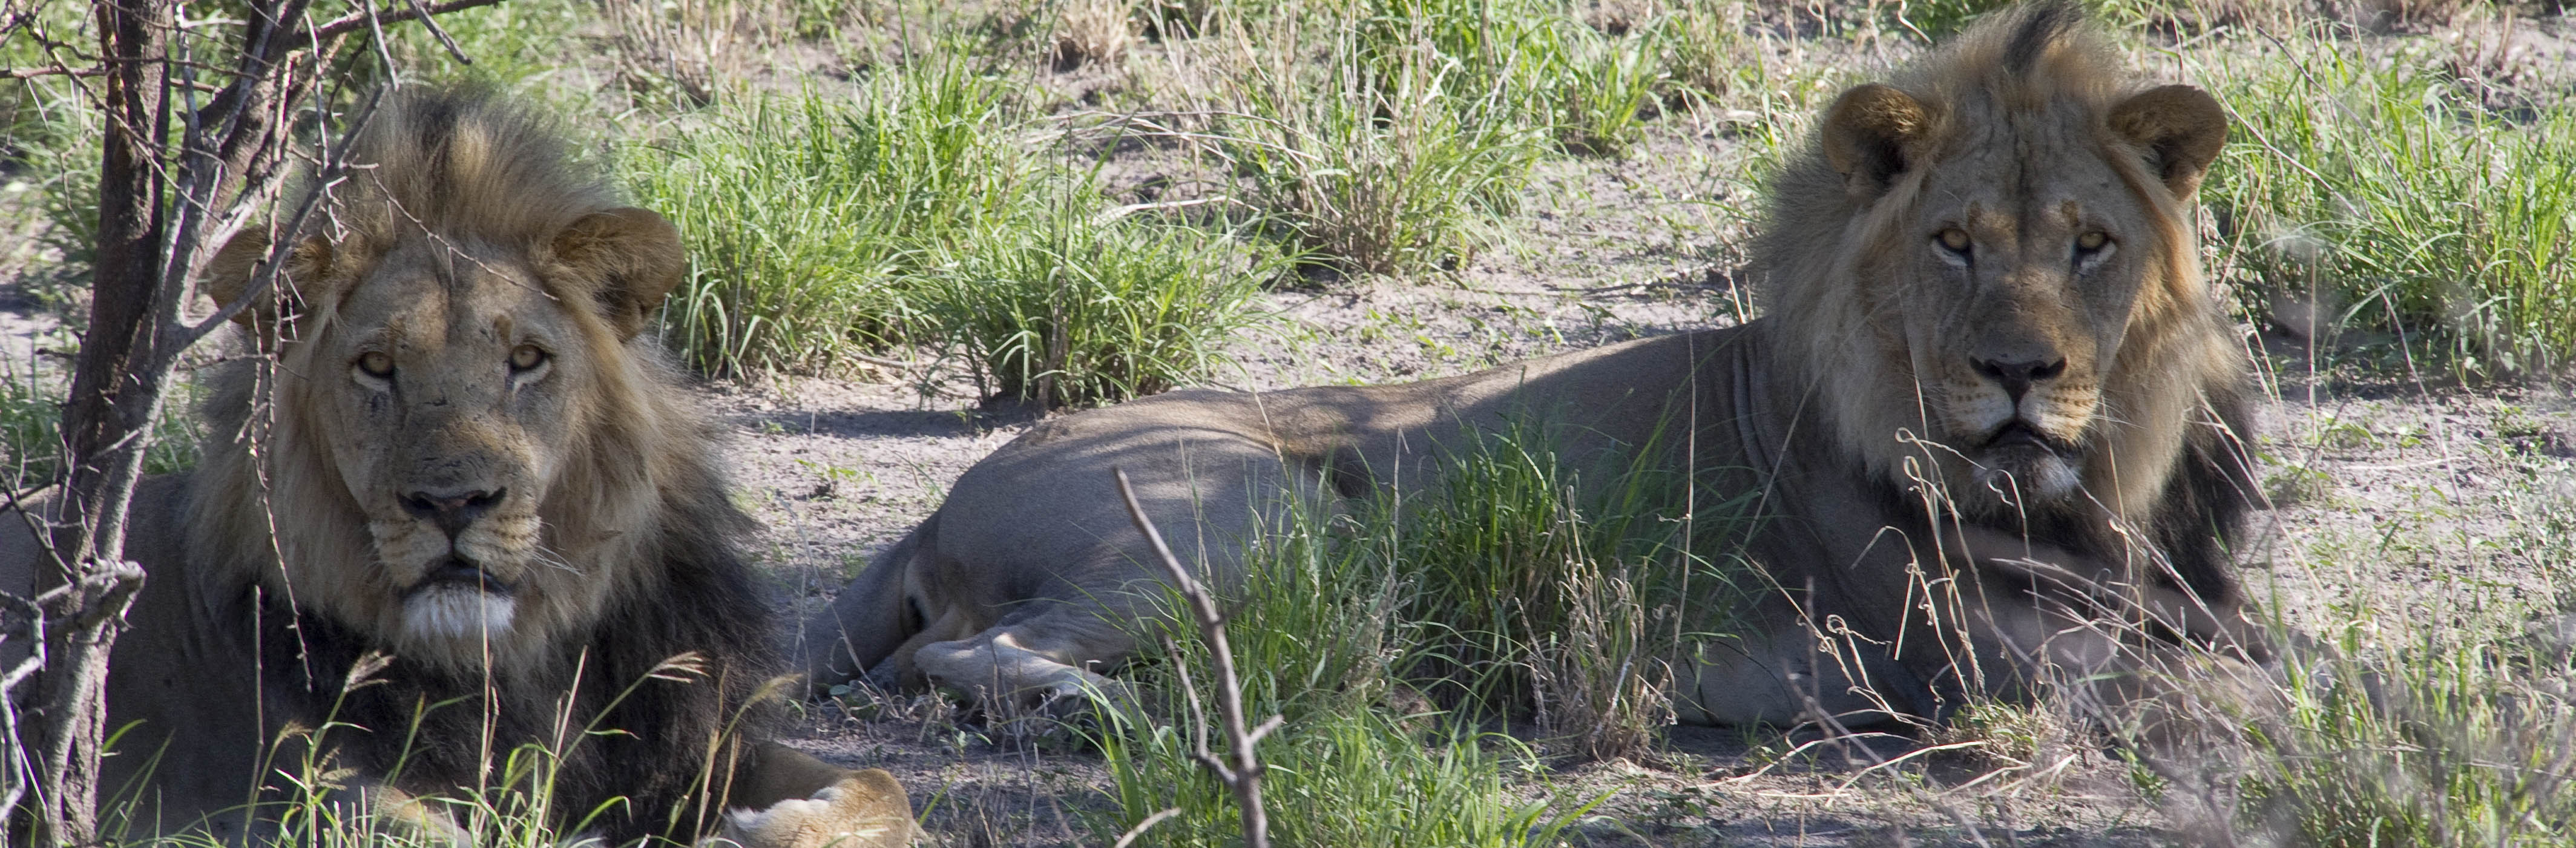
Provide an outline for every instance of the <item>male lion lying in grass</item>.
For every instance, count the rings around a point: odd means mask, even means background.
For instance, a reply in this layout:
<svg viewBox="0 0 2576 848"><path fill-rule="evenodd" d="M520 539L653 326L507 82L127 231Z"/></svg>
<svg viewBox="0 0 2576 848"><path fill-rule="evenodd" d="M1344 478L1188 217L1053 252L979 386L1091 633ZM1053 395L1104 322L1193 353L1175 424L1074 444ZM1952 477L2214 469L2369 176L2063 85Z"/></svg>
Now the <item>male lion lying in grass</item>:
<svg viewBox="0 0 2576 848"><path fill-rule="evenodd" d="M615 204L605 184L572 167L558 138L485 92L398 92L363 130L349 178L284 259L275 296L258 295L240 318L259 352L227 364L215 379L204 464L192 474L146 480L135 498L126 549L149 573L112 660L108 726L124 733L105 763L109 830L137 837L195 831L223 842L315 843L407 832L441 842L480 844L542 824L625 844L650 835L688 840L719 829L747 846L900 846L915 832L903 790L884 771L839 769L777 744L751 739L772 674L772 616L737 545L753 524L730 502L708 438L645 329L647 316L685 273L678 232L657 213ZM254 229L225 245L204 285L219 303L242 302L271 241ZM0 588L24 594L49 567L36 535L0 531Z"/></svg>
<svg viewBox="0 0 2576 848"><path fill-rule="evenodd" d="M865 571L808 629L807 669L818 687L864 674L886 685L938 685L1021 702L1091 688L1135 651L1136 617L1158 615L1156 565L1113 488L1112 468L1132 475L1144 510L1217 585L1236 582L1246 539L1293 508L1435 483L1443 453L1537 415L1562 431L1561 457L1624 456L1642 449L1722 495L1749 494L1760 519L1735 542L1776 588L1731 626L1722 650L1678 659L1682 719L1699 724L1783 723L1831 713L1856 721L1940 717L1972 696L2024 697L2049 674L2101 675L2115 695L2148 657L2182 641L2248 650L2226 547L2247 505L2247 363L2228 319L2199 272L2191 198L2227 134L2220 105L2193 87L2138 85L2065 7L2047 5L1999 16L1888 81L1845 91L1777 181L1754 269L1766 287L1765 316L1740 326L1660 337L1412 384L1249 393L1181 391L1043 422L964 473L940 509Z"/></svg>

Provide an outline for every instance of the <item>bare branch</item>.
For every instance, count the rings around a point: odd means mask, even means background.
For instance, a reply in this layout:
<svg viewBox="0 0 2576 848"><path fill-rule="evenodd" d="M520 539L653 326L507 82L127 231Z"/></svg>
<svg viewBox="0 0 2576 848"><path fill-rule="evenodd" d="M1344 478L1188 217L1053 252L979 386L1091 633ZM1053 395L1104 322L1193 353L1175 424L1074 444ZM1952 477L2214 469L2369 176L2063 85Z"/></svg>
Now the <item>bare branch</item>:
<svg viewBox="0 0 2576 848"><path fill-rule="evenodd" d="M95 67L74 68L57 66L58 67L40 67L0 69L0 79L19 80L49 76L92 77L103 76L109 71L105 66Z"/></svg>
<svg viewBox="0 0 2576 848"><path fill-rule="evenodd" d="M422 6L415 0L408 0L411 8L353 13L325 23L313 30L310 43L350 33L368 27L371 15L382 22L396 22L416 19L495 4L501 0L454 0Z"/></svg>
<svg viewBox="0 0 2576 848"><path fill-rule="evenodd" d="M1221 762L1206 750L1203 718L1200 722L1191 757L1214 775L1234 793L1242 816L1244 844L1248 848L1268 848L1267 822L1259 785L1265 770L1255 748L1257 741L1284 721L1276 715L1254 730L1248 728L1244 714L1241 685L1234 666L1222 616L1212 596L1180 563L1143 509L1123 468L1112 469L1124 504L1133 523L1147 539L1165 573L1185 599L1207 645L1216 674L1219 712L1229 743L1232 763ZM1198 715L1194 687L1188 687L1185 664L1175 663L1181 669L1193 715Z"/></svg>
<svg viewBox="0 0 2576 848"><path fill-rule="evenodd" d="M462 50L452 37L436 24L432 11L427 8L418 0L405 0L406 4L418 17L422 24L457 63L464 65L472 65L472 60Z"/></svg>

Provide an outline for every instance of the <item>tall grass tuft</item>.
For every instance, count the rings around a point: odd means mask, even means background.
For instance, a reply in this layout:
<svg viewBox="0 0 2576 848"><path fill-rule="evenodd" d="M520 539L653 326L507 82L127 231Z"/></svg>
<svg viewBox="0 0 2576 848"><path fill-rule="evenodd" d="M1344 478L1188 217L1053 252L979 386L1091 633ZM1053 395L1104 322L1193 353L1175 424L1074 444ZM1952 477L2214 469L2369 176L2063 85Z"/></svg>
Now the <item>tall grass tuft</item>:
<svg viewBox="0 0 2576 848"><path fill-rule="evenodd" d="M847 102L814 91L797 98L759 100L626 157L641 202L668 215L690 241L691 274L664 311L664 337L691 366L712 373L829 371L904 336L920 277L951 249L1024 201L1032 173L1026 155L1007 142L1006 87L956 59L879 72Z"/></svg>
<svg viewBox="0 0 2576 848"><path fill-rule="evenodd" d="M1563 148L1574 153L1614 157L1624 154L1643 135L1643 123L1661 72L1663 31L1659 25L1612 36L1567 16L1533 32L1535 61L1533 70L1545 121Z"/></svg>
<svg viewBox="0 0 2576 848"><path fill-rule="evenodd" d="M1434 16L1397 1L1381 15L1362 5L1320 23L1321 60L1297 48L1305 22L1294 18L1238 25L1234 33L1245 64L1232 86L1233 116L1219 124L1226 154L1249 183L1252 203L1276 217L1314 262L1344 273L1392 274L1452 266L1474 251L1470 229L1509 210L1545 137L1521 124L1519 93L1506 76L1490 72L1489 45L1463 39L1478 32L1475 19Z"/></svg>
<svg viewBox="0 0 2576 848"><path fill-rule="evenodd" d="M995 223L967 240L974 246L926 277L916 300L925 334L959 348L986 397L1024 399L1052 408L1152 395L1206 374L1225 361L1224 347L1236 334L1263 319L1254 297L1277 269L1240 244L1202 230L1122 218L1102 220L1094 194L1077 190L1051 207Z"/></svg>
<svg viewBox="0 0 2576 848"><path fill-rule="evenodd" d="M1668 660L1683 655L1739 601L1736 574L1717 566L1741 504L1712 498L1693 507L1684 472L1654 466L1664 455L1649 446L1633 464L1575 465L1562 460L1544 429L1532 425L1485 440L1444 459L1440 490L1402 505L1387 551L1415 583L1404 614L1430 628L1424 650L1399 670L1441 704L1486 717L1529 715L1559 751L1589 758L1631 755L1644 749L1670 720Z"/></svg>
<svg viewBox="0 0 2576 848"><path fill-rule="evenodd" d="M1329 514L1301 509L1253 542L1227 624L1250 715L1284 715L1285 726L1263 742L1261 756L1273 769L1263 791L1290 815L1276 818L1283 845L1541 845L1590 803L1558 792L1543 801L1518 800L1509 787L1544 782L1535 764L1545 755L1593 758L1638 754L1670 720L1668 663L1688 655L1707 629L1722 629L1738 579L1685 539L1726 537L1740 504L1705 499L1692 522L1686 476L1640 463L1561 463L1546 429L1535 425L1461 441L1454 454L1439 460L1440 483ZM1231 834L1230 796L1191 761L1189 728L1125 726L1106 734L1120 829L1174 805L1184 812L1147 832L1162 845L1222 844ZM1147 635L1168 640L1174 654L1137 672L1145 691L1167 697L1159 716L1190 716L1174 681L1176 668L1207 681L1205 647L1181 626ZM1535 747L1487 731L1501 723L1535 719L1542 739Z"/></svg>
<svg viewBox="0 0 2576 848"><path fill-rule="evenodd" d="M1535 768L1536 752L1507 736L1485 733L1425 704L1393 671L1422 648L1427 625L1403 613L1410 586L1386 552L1392 526L1380 518L1339 530L1318 510L1296 510L1295 517L1262 538L1248 556L1252 568L1244 584L1232 587L1227 631L1243 681L1247 716L1280 715L1285 723L1259 743L1266 800L1279 814L1270 821L1275 844L1377 846L1429 844L1464 846L1549 846L1585 804L1562 799L1527 800L1507 776ZM1097 826L1102 835L1125 832L1167 808L1180 813L1145 830L1138 845L1225 846L1241 839L1234 798L1193 759L1203 727L1113 723L1101 735L1117 809ZM1175 677L1179 669L1201 682L1213 679L1205 645L1190 626L1177 624L1156 634L1171 648L1162 662L1136 672L1156 716L1196 715Z"/></svg>
<svg viewBox="0 0 2576 848"><path fill-rule="evenodd" d="M2314 325L2363 327L2397 335L2442 353L2463 376L2547 373L2576 362L2576 265L2565 261L2576 246L2576 109L2564 104L2495 109L2420 44L2391 59L2369 59L2324 44L2301 42L2251 68L2219 67L2199 73L2237 113L2239 130L2205 195L2223 222L2228 253L2251 277L2242 281L2263 308L2289 304L2319 313Z"/></svg>

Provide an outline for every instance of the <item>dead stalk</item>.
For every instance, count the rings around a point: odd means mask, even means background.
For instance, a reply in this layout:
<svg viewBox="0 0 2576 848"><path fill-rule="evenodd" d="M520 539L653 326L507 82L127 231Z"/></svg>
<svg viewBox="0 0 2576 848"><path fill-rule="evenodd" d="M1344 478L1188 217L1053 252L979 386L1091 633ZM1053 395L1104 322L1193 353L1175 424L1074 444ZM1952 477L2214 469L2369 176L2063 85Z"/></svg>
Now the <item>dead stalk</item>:
<svg viewBox="0 0 2576 848"><path fill-rule="evenodd" d="M1219 712L1230 747L1231 765L1216 758L1207 748L1204 718L1197 718L1191 757L1233 791L1241 811L1246 848L1268 848L1267 822L1260 792L1260 781L1265 768L1254 749L1259 740L1281 725L1284 717L1274 715L1256 728L1247 728L1239 680L1232 660L1223 618L1211 594L1183 568L1137 500L1129 478L1122 468L1113 470L1128 514L1147 539L1175 588L1183 595L1208 647L1216 673ZM1186 695L1196 716L1197 695L1184 676Z"/></svg>

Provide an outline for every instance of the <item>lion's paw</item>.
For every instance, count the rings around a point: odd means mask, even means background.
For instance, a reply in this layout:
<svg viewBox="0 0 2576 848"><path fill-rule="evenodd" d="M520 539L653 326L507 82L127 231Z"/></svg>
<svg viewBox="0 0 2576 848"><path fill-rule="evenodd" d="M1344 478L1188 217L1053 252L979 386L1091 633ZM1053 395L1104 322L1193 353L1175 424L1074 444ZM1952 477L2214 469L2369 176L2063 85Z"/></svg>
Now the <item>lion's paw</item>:
<svg viewBox="0 0 2576 848"><path fill-rule="evenodd" d="M728 813L723 834L701 842L700 848L898 848L910 845L919 834L902 788L889 773L877 768L850 773L836 784L816 792L813 798L783 800L763 810L736 810Z"/></svg>

